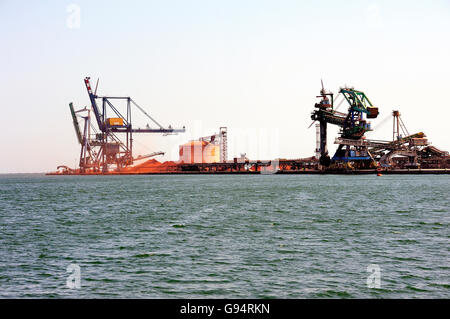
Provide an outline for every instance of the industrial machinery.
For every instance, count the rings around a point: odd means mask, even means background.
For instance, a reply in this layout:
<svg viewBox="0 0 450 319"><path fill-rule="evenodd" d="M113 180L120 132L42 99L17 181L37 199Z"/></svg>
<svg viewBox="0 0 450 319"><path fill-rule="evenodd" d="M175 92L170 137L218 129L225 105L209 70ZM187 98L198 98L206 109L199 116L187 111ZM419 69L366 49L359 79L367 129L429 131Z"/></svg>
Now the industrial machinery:
<svg viewBox="0 0 450 319"><path fill-rule="evenodd" d="M372 130L371 125L367 120L377 118L379 113L378 108L373 106L365 93L348 87L341 88L339 92L343 97L342 101L335 107L335 101L334 94L325 90L322 81L322 88L318 97L322 100L316 104L311 116L313 123L317 121L316 128L316 156L323 167L333 170L338 169L355 169L374 168L378 166L386 168L443 168L447 167L448 153L428 144L427 136L422 132L410 134L405 125L398 110L392 111L393 125L392 141L366 139L365 133ZM340 127L340 135L334 140L338 147L333 157L329 157L327 149L327 123L336 125ZM347 113L336 111L345 100L349 106Z"/></svg>
<svg viewBox="0 0 450 319"><path fill-rule="evenodd" d="M325 90L322 81L322 88L318 97L321 101L315 104L316 109L312 113L311 117L314 123L318 120L316 138L316 155L319 159L320 165L329 169L357 169L374 168L378 166L386 168L447 168L448 153L430 145L423 132L410 134L405 125L398 110L392 111L393 123L393 136L392 141L375 140L367 139L364 135L367 131L372 131L371 124L366 120L377 118L379 113L378 108L373 106L365 93L348 87L341 88L339 92L343 97L342 101L335 107L335 101L334 94ZM338 147L333 157L329 157L327 149L327 123L336 125L340 127L340 135L334 140ZM336 111L345 100L349 106L347 113Z"/></svg>
<svg viewBox="0 0 450 319"><path fill-rule="evenodd" d="M180 132L185 132L185 126L181 129L174 129L170 125L166 128L161 125L130 97L106 96L98 96L96 93L98 85L98 80L94 93L92 90L89 77L85 77L84 81L91 104L90 108L86 107L77 111L74 110L73 103L69 104L75 130L78 141L81 145L80 162L79 161L80 173L99 172L106 173L112 168L119 171L123 168L133 165L134 161L158 155L163 155L163 152L156 152L141 156L133 157L133 134L150 133L155 133L172 134ZM145 129L139 128L134 128L132 124L132 109L142 112L156 127L152 128L148 125ZM113 101L126 101L126 113L122 114L119 110L113 103ZM78 113L84 113L80 117L84 120L83 133L81 133L80 126L78 120ZM91 112L94 113L97 128L91 122ZM101 100L101 109L97 104L97 100ZM120 138L119 134L124 135L124 138ZM91 128L95 132L91 135Z"/></svg>
<svg viewBox="0 0 450 319"><path fill-rule="evenodd" d="M228 157L228 144L227 131L227 127L220 127L219 131L220 145L220 151L221 149L220 157L220 162L224 163L227 161Z"/></svg>
<svg viewBox="0 0 450 319"><path fill-rule="evenodd" d="M392 141L381 141L367 140L366 143L373 155L382 167L411 168L415 168L428 167L432 166L437 168L446 167L445 162L448 156L448 152L444 152L433 146L431 146L423 132L419 132L414 134L410 134L401 118L401 113L397 110L392 111L393 123L393 136Z"/></svg>
<svg viewBox="0 0 450 319"><path fill-rule="evenodd" d="M340 167L351 168L369 168L375 166L375 162L366 145L360 141L363 141L365 132L371 131L371 126L367 119L377 118L379 113L377 107L374 107L364 92L359 91L349 87L341 88L339 92L344 98L341 102L346 101L349 105L347 113L338 112L334 105L334 94L325 90L322 81L322 88L318 97L322 100L314 105L316 109L312 113L311 118L314 122L319 120L320 132L319 130L320 140L316 148L316 152L320 154L319 163L327 168L331 165L336 168ZM327 125L328 123L340 126L340 138L337 143L338 147L334 156L330 159L327 148Z"/></svg>

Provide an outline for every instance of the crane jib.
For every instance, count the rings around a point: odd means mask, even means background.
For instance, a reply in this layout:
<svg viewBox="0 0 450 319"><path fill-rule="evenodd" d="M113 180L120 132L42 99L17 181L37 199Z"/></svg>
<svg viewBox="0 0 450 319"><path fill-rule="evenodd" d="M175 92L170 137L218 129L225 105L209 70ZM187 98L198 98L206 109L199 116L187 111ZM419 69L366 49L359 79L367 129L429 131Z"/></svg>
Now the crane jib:
<svg viewBox="0 0 450 319"><path fill-rule="evenodd" d="M92 91L89 80L91 78L87 77L86 77L84 81L86 86L91 103L96 119L99 128L103 133L105 130L105 126L102 120L102 116L97 106L95 98L97 97L92 93Z"/></svg>

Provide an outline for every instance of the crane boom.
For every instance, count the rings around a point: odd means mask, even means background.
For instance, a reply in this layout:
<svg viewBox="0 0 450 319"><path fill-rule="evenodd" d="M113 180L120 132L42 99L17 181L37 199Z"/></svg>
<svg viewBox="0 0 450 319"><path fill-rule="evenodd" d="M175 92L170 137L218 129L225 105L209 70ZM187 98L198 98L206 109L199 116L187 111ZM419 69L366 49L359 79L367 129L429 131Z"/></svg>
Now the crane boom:
<svg viewBox="0 0 450 319"><path fill-rule="evenodd" d="M69 105L73 122L74 127L78 141L81 145L83 143L82 138L81 132L80 130L79 123L77 118L73 107L73 103L71 102Z"/></svg>
<svg viewBox="0 0 450 319"><path fill-rule="evenodd" d="M164 155L166 153L159 151L161 152L154 152L149 154L141 155L136 156L138 157L133 158L133 160L138 161L136 160L140 160L142 159L156 156L160 155Z"/></svg>
<svg viewBox="0 0 450 319"><path fill-rule="evenodd" d="M100 131L105 132L105 126L102 120L102 115L99 110L96 101L96 95L92 93L92 91L90 83L90 77L86 77L84 80L88 93L91 102L92 108L94 112L98 126L100 130Z"/></svg>

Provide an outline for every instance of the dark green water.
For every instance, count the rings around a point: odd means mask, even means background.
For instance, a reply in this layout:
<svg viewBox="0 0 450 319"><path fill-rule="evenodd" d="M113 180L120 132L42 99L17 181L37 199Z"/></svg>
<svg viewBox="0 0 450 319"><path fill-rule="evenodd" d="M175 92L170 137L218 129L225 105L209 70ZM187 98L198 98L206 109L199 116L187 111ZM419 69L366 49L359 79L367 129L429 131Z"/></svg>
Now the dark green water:
<svg viewBox="0 0 450 319"><path fill-rule="evenodd" d="M0 297L143 298L426 298L450 298L449 207L450 180L448 176L275 176L122 176L76 177L14 176L0 176ZM66 286L67 268L71 264L79 264L81 272L81 289L71 289ZM381 270L381 288L367 288L367 266L377 264Z"/></svg>

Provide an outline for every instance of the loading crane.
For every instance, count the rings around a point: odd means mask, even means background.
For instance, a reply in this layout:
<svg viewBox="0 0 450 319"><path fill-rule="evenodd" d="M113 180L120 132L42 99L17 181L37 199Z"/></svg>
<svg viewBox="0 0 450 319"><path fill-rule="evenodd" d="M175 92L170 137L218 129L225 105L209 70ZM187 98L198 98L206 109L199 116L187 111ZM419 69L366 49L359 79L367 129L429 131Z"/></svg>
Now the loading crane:
<svg viewBox="0 0 450 319"><path fill-rule="evenodd" d="M347 113L339 112L334 108L334 94L325 90L321 80L322 88L318 97L322 100L314 105L316 109L312 113L311 118L314 122L319 120L320 128L320 139L319 148L320 156L319 161L321 165L325 166L344 164L348 166L362 168L374 165L374 161L367 147L364 143L358 143L364 136L365 132L370 131L371 127L366 119L377 118L379 112L377 107L374 107L364 92L356 90L350 87L340 88L339 94L341 94L349 105ZM339 146L334 156L330 159L327 148L327 123L340 126L340 138L338 141Z"/></svg>
<svg viewBox="0 0 450 319"><path fill-rule="evenodd" d="M88 171L96 171L108 172L111 166L115 165L115 169L119 171L124 167L132 165L134 161L158 155L163 155L163 152L156 152L142 156L133 157L133 134L152 133L175 134L185 132L185 127L178 129L172 128L172 126L164 127L152 117L130 97L126 96L97 96L98 80L94 93L90 82L90 77L86 77L84 81L88 94L91 106L90 109L86 107L77 111L74 110L73 103L69 104L75 130L78 141L81 145L80 164L80 172L84 173ZM147 128L134 128L132 122L132 109L136 109L145 115L156 127L152 128L147 124ZM126 101L126 113L122 114L119 110L113 103L113 101ZM84 123L83 135L76 114L81 112L86 112L83 117ZM91 122L91 110L94 114L97 128ZM91 127L95 132L95 137L91 138ZM101 110L97 103L97 100L101 100ZM119 134L125 135L124 139L119 138Z"/></svg>

